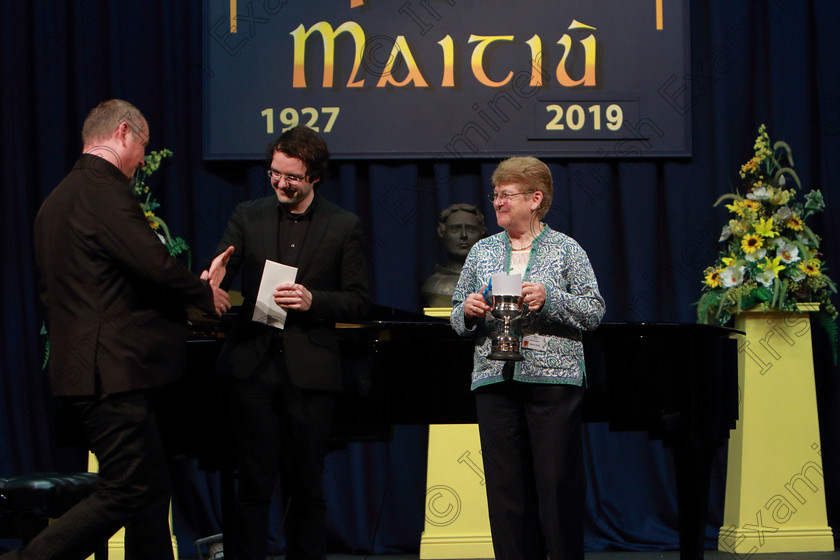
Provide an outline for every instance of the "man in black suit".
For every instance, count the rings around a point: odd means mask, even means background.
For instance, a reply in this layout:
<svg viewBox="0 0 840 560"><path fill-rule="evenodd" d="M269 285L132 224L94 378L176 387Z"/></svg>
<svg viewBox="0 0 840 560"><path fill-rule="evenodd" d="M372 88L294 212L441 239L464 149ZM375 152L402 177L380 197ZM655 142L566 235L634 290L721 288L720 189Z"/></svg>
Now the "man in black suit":
<svg viewBox="0 0 840 560"><path fill-rule="evenodd" d="M127 560L173 559L168 516L170 492L166 463L150 397L152 390L176 379L183 371L183 350L186 334L186 305L221 314L229 308L227 293L218 288L230 250L224 252L200 278L175 261L155 235L130 188L130 179L143 161L149 130L145 117L130 103L115 99L98 104L86 118L82 132L83 154L70 172L45 200L35 220L35 252L41 278L41 295L51 347L49 373L53 394L71 402L79 411L88 442L99 463L100 480L95 492L45 529L26 546L1 558L39 559L84 559L124 525Z"/></svg>
<svg viewBox="0 0 840 560"><path fill-rule="evenodd" d="M311 129L301 126L288 130L269 146L265 160L275 195L237 205L218 250L234 246L223 286L227 286L238 271L242 273L243 310L235 321L218 362L219 371L232 377L239 481L233 536L234 550L225 552L236 560L265 560L270 504L278 469L285 508L286 559L325 559L325 506L322 479L335 394L341 389L341 363L334 323L361 319L370 305L360 219L316 194L315 187L323 178L330 158L325 141ZM273 292L274 302L288 313L282 331L251 320L266 259L297 268L296 281L277 285Z"/></svg>

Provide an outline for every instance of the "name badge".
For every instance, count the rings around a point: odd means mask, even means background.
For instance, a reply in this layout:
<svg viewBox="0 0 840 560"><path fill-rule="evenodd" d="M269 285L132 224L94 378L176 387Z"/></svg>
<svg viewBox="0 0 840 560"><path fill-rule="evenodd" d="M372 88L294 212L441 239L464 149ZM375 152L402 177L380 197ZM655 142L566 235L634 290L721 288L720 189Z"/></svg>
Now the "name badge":
<svg viewBox="0 0 840 560"><path fill-rule="evenodd" d="M533 334L533 335L524 336L521 346L528 349L536 351L545 351L548 345L547 341L547 337L541 335Z"/></svg>

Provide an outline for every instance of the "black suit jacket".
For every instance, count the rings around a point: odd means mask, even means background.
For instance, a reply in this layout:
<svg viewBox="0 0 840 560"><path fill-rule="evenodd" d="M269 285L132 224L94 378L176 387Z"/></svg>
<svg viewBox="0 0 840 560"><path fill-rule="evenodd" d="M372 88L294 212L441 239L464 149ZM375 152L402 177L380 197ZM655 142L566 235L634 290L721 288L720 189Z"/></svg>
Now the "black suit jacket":
<svg viewBox="0 0 840 560"><path fill-rule="evenodd" d="M168 252L150 226L129 186L129 179L117 168L102 158L83 154L72 170L45 200L36 217L34 233L36 259L41 277L41 294L50 342L49 372L53 394L64 396L90 396L96 393L95 373L100 372L102 388L107 394L160 386L175 379L183 373L183 350L186 334L186 304L195 304L207 311L213 311L212 291L207 283L181 265Z"/></svg>
<svg viewBox="0 0 840 560"><path fill-rule="evenodd" d="M289 311L282 335L287 368L292 382L301 389L337 390L341 389L341 365L335 323L358 320L365 315L370 301L360 219L316 194L311 222L300 252L296 281L312 292L312 306L307 312ZM253 309L266 259L277 261L279 216L278 201L275 195L237 205L216 254L232 245L236 248L227 266L227 273L223 286L227 287L238 272L242 274L243 309L235 321L218 361L218 368L221 373L244 379L263 370L269 358L269 346L277 333L276 329L252 321Z"/></svg>

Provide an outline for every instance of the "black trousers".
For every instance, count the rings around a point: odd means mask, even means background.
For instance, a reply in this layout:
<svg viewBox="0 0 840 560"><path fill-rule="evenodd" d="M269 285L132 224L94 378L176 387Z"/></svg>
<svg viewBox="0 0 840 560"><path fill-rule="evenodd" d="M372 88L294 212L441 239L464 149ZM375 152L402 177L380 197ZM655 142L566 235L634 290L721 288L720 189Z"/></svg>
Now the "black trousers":
<svg viewBox="0 0 840 560"><path fill-rule="evenodd" d="M150 399L145 391L112 395L106 395L96 401L75 404L81 408L81 417L91 449L99 461L99 485L93 493L43 530L25 547L2 557L26 560L84 560L124 525L125 529L125 556L127 560L173 560L169 521L170 483L165 455Z"/></svg>
<svg viewBox="0 0 840 560"><path fill-rule="evenodd" d="M323 490L324 461L328 451L330 428L335 396L329 392L301 390L290 383L283 354L278 351L264 373L248 379L233 381L234 421L239 479L236 500L232 559L237 560L264 560L266 556L270 507L276 479L279 472L284 508L284 531L287 547L286 560L323 560L326 556L326 508Z"/></svg>
<svg viewBox="0 0 840 560"><path fill-rule="evenodd" d="M585 496L581 435L581 421L583 388L569 385L528 383L508 381L477 388L475 395L486 482L490 524L496 560L545 560L547 555L551 560L583 560Z"/></svg>

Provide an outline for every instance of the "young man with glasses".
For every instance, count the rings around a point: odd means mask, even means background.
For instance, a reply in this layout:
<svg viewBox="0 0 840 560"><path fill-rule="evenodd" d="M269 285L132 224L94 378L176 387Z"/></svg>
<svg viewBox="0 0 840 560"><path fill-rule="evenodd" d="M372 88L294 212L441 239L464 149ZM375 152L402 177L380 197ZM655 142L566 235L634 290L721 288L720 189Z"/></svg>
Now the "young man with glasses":
<svg viewBox="0 0 840 560"><path fill-rule="evenodd" d="M322 478L335 396L341 388L342 373L335 323L362 319L370 302L360 219L323 198L314 190L327 171L329 152L321 136L301 125L284 133L270 145L265 158L274 195L237 205L217 252L235 246L222 287L227 287L237 273L241 272L244 303L219 358L218 369L233 378L231 395L234 403L234 429L239 482L234 523L233 550L226 550L226 556L239 560L266 559L270 505L276 477L279 471L284 510L287 559L325 559L325 507ZM273 294L275 303L288 312L282 331L251 320L266 259L297 268L295 281L277 285Z"/></svg>

